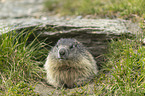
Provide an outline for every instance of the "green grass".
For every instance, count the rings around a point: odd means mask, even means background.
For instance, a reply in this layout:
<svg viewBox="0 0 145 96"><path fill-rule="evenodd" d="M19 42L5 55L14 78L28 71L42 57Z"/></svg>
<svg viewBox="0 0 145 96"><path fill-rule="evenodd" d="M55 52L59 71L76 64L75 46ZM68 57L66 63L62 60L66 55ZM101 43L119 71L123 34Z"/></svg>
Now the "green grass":
<svg viewBox="0 0 145 96"><path fill-rule="evenodd" d="M105 68L103 69L108 68L111 66L111 68L107 70L111 73L105 78L108 78L105 84L109 86L108 94L111 95L120 95L120 94L129 96L134 95L134 96L138 95L141 96L145 94L145 70L145 64L144 66L145 60L145 47L141 45L139 41L137 40L126 39L124 40L112 41L110 45L108 58L108 62L105 67Z"/></svg>
<svg viewBox="0 0 145 96"><path fill-rule="evenodd" d="M34 88L33 88L36 82L42 78L43 78L43 71L39 66L39 64L43 64L45 62L36 60L37 59L42 58L42 56L45 56L46 52L48 52L49 51L44 48L42 48L46 45L42 42L35 42L37 41L37 37L30 43L27 42L30 36L31 34L32 36L33 31L23 31L19 33L17 33L13 31L14 32L10 32L7 34L2 34L2 36L0 38L0 79L0 95L20 95L37 94L34 92ZM45 52L42 51L45 50Z"/></svg>
<svg viewBox="0 0 145 96"><path fill-rule="evenodd" d="M73 2L70 0L45 0L46 2L44 4L46 10L52 11L58 14L58 13L62 15L84 15L82 16L89 15L93 15L98 17L98 16L102 18L110 17L108 18L114 18L116 17L128 19L133 18L137 19L141 18L145 18L145 5L144 0L73 0Z"/></svg>

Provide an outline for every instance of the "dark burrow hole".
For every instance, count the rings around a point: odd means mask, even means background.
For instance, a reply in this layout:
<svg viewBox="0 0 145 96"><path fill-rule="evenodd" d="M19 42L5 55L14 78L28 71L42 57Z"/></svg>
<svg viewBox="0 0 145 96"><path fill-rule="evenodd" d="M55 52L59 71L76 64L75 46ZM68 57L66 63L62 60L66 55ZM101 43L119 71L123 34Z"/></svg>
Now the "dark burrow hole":
<svg viewBox="0 0 145 96"><path fill-rule="evenodd" d="M111 34L113 35L103 34L94 34L85 32L81 31L83 32L79 32L63 33L57 33L53 35L45 35L43 34L38 37L38 40L41 41L45 39L45 43L48 44L49 44L49 46L45 46L45 48L51 49L50 45L51 46L53 47L60 38L74 38L78 40L79 42L83 43L83 44L90 52L94 57L97 62L98 68L101 69L103 63L107 61L106 60L103 54L107 53L108 42L109 43L113 38L113 40L117 40L118 38L122 38L122 36L120 35L115 35ZM34 35L29 38L29 42L31 42L35 37ZM44 61L46 58L46 56L44 56L43 59ZM43 67L44 64L38 66ZM48 54L49 53L45 54L48 55Z"/></svg>

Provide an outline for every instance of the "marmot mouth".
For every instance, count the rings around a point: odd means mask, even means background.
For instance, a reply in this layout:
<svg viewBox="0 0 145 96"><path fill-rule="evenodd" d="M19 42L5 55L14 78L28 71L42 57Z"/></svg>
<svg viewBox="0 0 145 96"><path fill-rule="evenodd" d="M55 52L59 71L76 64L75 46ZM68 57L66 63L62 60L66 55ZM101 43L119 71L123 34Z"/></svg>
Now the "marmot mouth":
<svg viewBox="0 0 145 96"><path fill-rule="evenodd" d="M61 60L68 60L68 58L66 58L65 58L62 57L57 59Z"/></svg>
<svg viewBox="0 0 145 96"><path fill-rule="evenodd" d="M59 60L68 60L68 58L62 57L58 57Z"/></svg>

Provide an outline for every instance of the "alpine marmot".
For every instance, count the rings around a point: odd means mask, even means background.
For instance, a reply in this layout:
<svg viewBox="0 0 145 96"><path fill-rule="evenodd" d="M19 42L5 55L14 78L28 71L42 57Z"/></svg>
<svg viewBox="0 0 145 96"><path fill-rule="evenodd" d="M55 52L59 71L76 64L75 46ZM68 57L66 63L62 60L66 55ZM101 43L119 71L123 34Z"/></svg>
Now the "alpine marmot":
<svg viewBox="0 0 145 96"><path fill-rule="evenodd" d="M71 88L75 87L75 85L79 86L85 84L83 83L89 80L96 75L98 71L97 68L96 62L93 57L86 49L82 44L75 39L69 39L63 38L59 40L58 40L57 44L53 47L48 56L45 64L44 67L46 71L47 75L47 79L48 83L54 86L55 87L66 87Z"/></svg>

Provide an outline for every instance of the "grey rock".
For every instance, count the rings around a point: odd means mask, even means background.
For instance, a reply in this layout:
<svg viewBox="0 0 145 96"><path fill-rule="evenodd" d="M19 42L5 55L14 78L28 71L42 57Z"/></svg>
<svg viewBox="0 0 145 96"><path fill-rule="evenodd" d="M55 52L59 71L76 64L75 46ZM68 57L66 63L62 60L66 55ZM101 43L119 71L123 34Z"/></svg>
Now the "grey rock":
<svg viewBox="0 0 145 96"><path fill-rule="evenodd" d="M42 13L43 8L43 4L44 0L4 0L0 1L0 19L11 18L17 18L28 17L37 16L37 15Z"/></svg>
<svg viewBox="0 0 145 96"><path fill-rule="evenodd" d="M119 35L128 33L133 34L139 34L140 30L140 28L135 24L129 21L118 19L111 20L109 19L71 19L67 20L62 18L52 17L44 17L41 19L30 18L16 19L8 19L0 20L0 32L3 33L8 32L14 30L18 30L26 28L37 27L39 28L37 29L48 29L50 27L54 28L52 29L57 29L57 31L53 32L48 32L49 30L46 32L43 33L46 35L50 35L58 33L67 33L77 31L89 31L89 33L96 34L110 34ZM36 32L40 33L39 31ZM39 30L42 31L44 30Z"/></svg>
<svg viewBox="0 0 145 96"><path fill-rule="evenodd" d="M46 15L43 10L43 6L44 0L1 0L0 3L0 19L3 19L1 20L0 21L0 34L2 33L6 33L13 30L20 30L25 28L29 28L30 29L36 27L38 27L38 30L36 32L37 34L43 32L44 35L52 35L58 33L66 33L83 31L87 31L88 33L97 34L113 34L117 35L129 33L134 34L138 34L140 30L140 28L135 24L129 21L117 19L112 20L110 19L82 19L82 16L78 16L75 18L61 18L49 16ZM51 29L48 27L52 27L55 31L56 32L52 32L46 29ZM41 30L44 29L46 30Z"/></svg>

